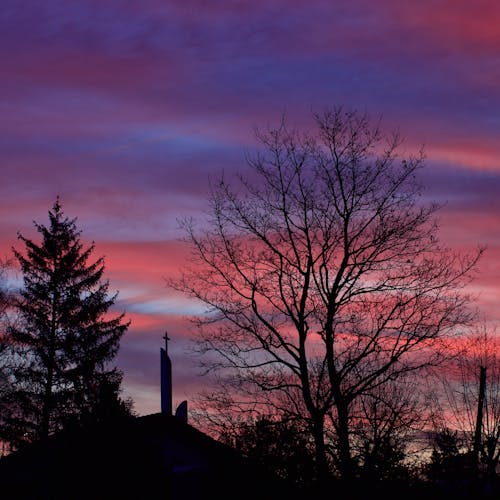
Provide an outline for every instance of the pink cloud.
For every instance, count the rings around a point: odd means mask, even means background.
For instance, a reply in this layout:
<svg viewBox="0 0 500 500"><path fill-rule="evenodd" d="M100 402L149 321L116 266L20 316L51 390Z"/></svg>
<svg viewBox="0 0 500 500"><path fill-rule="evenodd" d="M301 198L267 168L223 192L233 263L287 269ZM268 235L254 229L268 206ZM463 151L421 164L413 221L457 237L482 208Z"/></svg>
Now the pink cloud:
<svg viewBox="0 0 500 500"><path fill-rule="evenodd" d="M473 289L480 292L480 305L494 316L500 282L496 174L500 170L498 65L497 61L500 6L494 1L429 1L416 2L349 0L333 2L288 1L215 3L198 0L175 2L148 0L139 3L110 1L38 2L25 9L17 0L6 0L0 26L2 68L0 138L3 183L0 187L0 246L7 254L19 231L33 236L32 219L45 223L47 210L59 194L69 215L77 217L85 239L96 241L96 255L106 254L107 276L120 293L117 309L123 308L132 321L119 359L126 372L126 386L134 393L143 412L156 407L159 341L166 327L178 340L177 387L191 392L200 382L181 349L190 334L185 315L197 308L187 299L167 290L163 277L175 276L186 255L186 247L173 239L180 235L175 218L203 212L209 177L238 170L245 165L244 152L256 150L252 127L277 126L283 112L294 126L311 125L310 110L338 104L365 110L374 117L382 115L385 129L400 127L409 153L424 144L429 160L427 197L450 201L442 215L442 239L454 248L467 250L479 243L490 244Z"/></svg>

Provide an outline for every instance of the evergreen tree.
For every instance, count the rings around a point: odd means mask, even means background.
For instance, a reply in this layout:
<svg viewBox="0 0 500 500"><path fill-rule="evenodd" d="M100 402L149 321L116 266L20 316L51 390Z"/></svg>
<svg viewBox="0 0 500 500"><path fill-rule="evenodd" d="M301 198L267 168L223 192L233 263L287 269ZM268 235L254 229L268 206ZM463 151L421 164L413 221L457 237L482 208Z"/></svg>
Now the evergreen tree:
<svg viewBox="0 0 500 500"><path fill-rule="evenodd" d="M10 421L17 443L44 437L68 423L84 423L102 417L103 398L107 398L110 407L129 409L129 404L120 405L119 395L122 373L115 367L109 368L108 364L117 353L120 340L128 326L123 314L111 318L108 312L118 296L109 294L109 282L103 279L104 261L102 257L92 261L94 244L84 247L80 239L81 232L75 224L76 219L66 218L58 198L49 214L50 225L33 224L43 240L39 244L19 234L18 238L25 244L25 252L13 251L22 271L24 283L18 301L19 323L10 329L11 339L18 348L18 359L23 361L17 367L16 374L15 409Z"/></svg>

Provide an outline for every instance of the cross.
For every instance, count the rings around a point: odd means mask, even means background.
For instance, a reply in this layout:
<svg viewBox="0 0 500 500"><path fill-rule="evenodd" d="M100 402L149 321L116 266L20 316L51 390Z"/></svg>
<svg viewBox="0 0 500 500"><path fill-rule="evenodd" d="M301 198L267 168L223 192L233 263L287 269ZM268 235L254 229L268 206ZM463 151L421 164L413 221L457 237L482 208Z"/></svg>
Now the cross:
<svg viewBox="0 0 500 500"><path fill-rule="evenodd" d="M168 333L169 332L165 331L165 335L161 338L164 338L165 340L165 350L167 354L168 352L168 341L171 340L169 336L168 338Z"/></svg>

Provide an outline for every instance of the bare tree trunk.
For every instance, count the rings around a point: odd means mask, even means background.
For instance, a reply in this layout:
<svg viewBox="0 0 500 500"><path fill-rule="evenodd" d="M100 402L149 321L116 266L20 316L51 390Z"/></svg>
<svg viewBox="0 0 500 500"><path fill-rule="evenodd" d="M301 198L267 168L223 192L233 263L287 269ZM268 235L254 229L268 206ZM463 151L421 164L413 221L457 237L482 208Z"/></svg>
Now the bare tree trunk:
<svg viewBox="0 0 500 500"><path fill-rule="evenodd" d="M483 411L485 395L486 381L486 367L480 365L480 370L479 391L477 411L476 423L474 439L473 452L473 459L474 461L473 465L475 470L477 474L479 470L479 456L481 444L481 439L483 419Z"/></svg>
<svg viewBox="0 0 500 500"><path fill-rule="evenodd" d="M339 466L342 479L349 481L352 479L354 474L351 453L349 437L349 424L348 405L342 401L337 401L337 414L338 418L337 425Z"/></svg>
<svg viewBox="0 0 500 500"><path fill-rule="evenodd" d="M315 443L315 456L318 480L323 481L327 479L329 474L327 461L326 458L326 449L324 435L324 417L321 415L314 418L312 432Z"/></svg>

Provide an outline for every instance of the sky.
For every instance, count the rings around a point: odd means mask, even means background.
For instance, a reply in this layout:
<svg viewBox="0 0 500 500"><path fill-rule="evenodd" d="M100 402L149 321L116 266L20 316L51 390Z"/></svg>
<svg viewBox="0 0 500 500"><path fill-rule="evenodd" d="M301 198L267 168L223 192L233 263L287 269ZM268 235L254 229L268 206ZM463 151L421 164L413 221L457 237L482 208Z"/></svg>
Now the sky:
<svg viewBox="0 0 500 500"><path fill-rule="evenodd" d="M497 305L500 293L500 31L500 3L495 0L421 0L413 3L394 0L252 0L248 1L160 0L1 0L0 15L0 254L9 256L12 245L20 248L16 233L34 237L32 220L46 224L48 210L59 195L66 215L76 218L84 241L95 241L97 256L104 255L111 289L119 291L115 311L125 311L131 323L115 362L124 373L124 395L132 397L138 414L156 413L160 409L159 354L165 329L172 339L169 347L173 364L174 403L193 399L205 382L189 349L190 327L186 317L200 310L198 305L166 288L165 278L176 276L186 254L178 221L185 216L199 218L207 206L209 179L245 168L245 154L257 150L254 128L278 125L283 114L297 128L311 126L311 113L338 105L381 118L384 130L398 129L405 140L402 148L410 154L424 147L427 160L422 176L427 199L445 204L440 212L440 237L451 248L472 252L479 244L488 247L472 287L481 310L491 322L500 319Z"/></svg>

